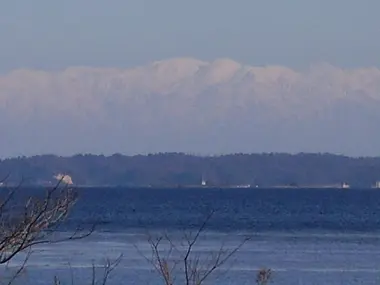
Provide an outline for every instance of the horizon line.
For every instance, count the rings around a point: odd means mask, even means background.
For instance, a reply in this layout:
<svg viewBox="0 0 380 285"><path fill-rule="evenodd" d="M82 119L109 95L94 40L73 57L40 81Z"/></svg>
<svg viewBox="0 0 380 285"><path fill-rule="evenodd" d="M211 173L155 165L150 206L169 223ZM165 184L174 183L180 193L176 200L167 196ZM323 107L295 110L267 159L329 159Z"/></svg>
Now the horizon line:
<svg viewBox="0 0 380 285"><path fill-rule="evenodd" d="M192 152L188 152L172 151L173 152L165 151L167 152L161 151L163 152L150 152L146 153L126 154L121 153L117 152L111 154L93 153L77 153L69 155L62 155L50 153L30 155L24 155L1 157L0 161L16 159L25 159L39 157L53 156L59 158L72 158L78 156L102 156L108 158L113 156L132 157L147 156L170 155L179 155L196 157L203 158L221 157L230 156L237 156L241 155L245 156L260 155L285 155L289 156L312 155L335 156L355 159L376 158L380 159L380 155L376 156L353 156L340 153L324 152L293 152L295 153L287 152L237 152L214 154L211 153L207 154L196 153Z"/></svg>

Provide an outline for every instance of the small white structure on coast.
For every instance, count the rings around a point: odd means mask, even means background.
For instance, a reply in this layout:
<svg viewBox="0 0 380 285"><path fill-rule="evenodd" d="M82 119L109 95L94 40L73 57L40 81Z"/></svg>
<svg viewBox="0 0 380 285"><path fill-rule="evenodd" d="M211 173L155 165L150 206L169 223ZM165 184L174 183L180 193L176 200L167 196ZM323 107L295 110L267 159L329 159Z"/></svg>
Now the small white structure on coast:
<svg viewBox="0 0 380 285"><path fill-rule="evenodd" d="M349 184L344 182L343 184L342 182L341 188L346 189L350 188L350 185Z"/></svg>
<svg viewBox="0 0 380 285"><path fill-rule="evenodd" d="M54 177L55 179L64 183L68 185L72 185L73 183L71 176L64 174L58 173L60 174L55 175Z"/></svg>

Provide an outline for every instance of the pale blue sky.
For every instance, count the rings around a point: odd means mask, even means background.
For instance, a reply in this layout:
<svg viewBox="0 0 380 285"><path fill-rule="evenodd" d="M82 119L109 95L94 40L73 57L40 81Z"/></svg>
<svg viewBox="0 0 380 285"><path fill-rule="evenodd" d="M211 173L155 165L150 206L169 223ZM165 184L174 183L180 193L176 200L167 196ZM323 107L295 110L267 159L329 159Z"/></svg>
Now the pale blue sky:
<svg viewBox="0 0 380 285"><path fill-rule="evenodd" d="M53 69L77 65L128 67L166 58L188 56L206 60L211 60L221 57L228 57L243 63L254 65L279 64L297 68L306 67L311 63L323 61L344 67L380 66L380 0L374 0L193 0L67 0L63 1L41 0L2 0L0 6L0 37L1 41L0 68L2 72L22 67Z"/></svg>

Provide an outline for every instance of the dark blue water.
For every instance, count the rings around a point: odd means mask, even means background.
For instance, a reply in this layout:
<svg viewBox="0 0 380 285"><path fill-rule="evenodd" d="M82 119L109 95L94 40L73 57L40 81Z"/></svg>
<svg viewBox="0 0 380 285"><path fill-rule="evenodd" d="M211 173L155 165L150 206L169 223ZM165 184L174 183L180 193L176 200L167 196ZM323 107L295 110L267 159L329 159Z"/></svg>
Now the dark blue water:
<svg viewBox="0 0 380 285"><path fill-rule="evenodd" d="M217 231L298 231L302 230L354 232L373 232L380 229L380 191L372 190L310 189L124 189L120 188L100 189L89 189L79 189L79 200L69 220L70 226L100 222L98 229L104 231L121 231L133 228L157 228L178 229L196 227L209 212L216 211L208 225L210 229Z"/></svg>
<svg viewBox="0 0 380 285"><path fill-rule="evenodd" d="M124 258L108 284L163 284L147 262L136 250L135 245L147 256L151 256L151 248L144 233L148 231L153 234L169 233L175 243L181 244L184 231L197 229L211 211L216 211L205 229L209 230L197 244L195 254L206 255L218 250L223 243L233 246L239 244L246 234L252 235L252 239L235 255L230 270L222 279L212 276L207 284L253 284L258 269L264 267L272 268L274 272L273 284L377 284L380 276L380 191L373 190L309 189L166 189L78 188L79 199L68 219L60 231L71 232L79 226L86 227L97 224L96 232L87 239L55 245L48 244L35 248L35 253L28 262L28 274L23 277L18 284L52 284L53 276L58 275L71 284L69 271L67 266L69 262L80 284L90 284L92 260L101 268L105 258L116 258L120 252L124 254ZM40 190L32 189L23 189L22 196L41 194ZM23 262L22 257L17 257L13 263L14 269Z"/></svg>

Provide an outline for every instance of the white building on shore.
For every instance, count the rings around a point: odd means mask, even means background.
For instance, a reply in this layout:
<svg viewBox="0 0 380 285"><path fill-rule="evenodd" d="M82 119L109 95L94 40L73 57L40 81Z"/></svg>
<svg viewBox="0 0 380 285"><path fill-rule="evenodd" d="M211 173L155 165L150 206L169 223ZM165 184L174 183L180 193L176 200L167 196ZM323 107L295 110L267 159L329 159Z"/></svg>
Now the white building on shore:
<svg viewBox="0 0 380 285"><path fill-rule="evenodd" d="M64 174L58 173L60 174L55 175L54 177L55 179L64 183L68 185L72 185L73 183L71 176Z"/></svg>

